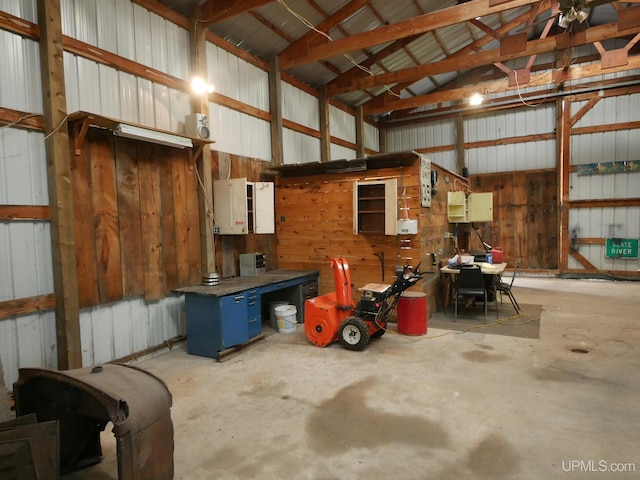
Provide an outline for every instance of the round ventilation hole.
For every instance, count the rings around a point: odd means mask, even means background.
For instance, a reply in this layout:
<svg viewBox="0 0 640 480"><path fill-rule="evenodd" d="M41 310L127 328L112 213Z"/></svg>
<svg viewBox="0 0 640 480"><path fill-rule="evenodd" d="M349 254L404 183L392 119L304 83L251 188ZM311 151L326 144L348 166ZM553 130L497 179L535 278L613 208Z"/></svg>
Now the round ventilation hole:
<svg viewBox="0 0 640 480"><path fill-rule="evenodd" d="M585 354L589 353L589 350L582 348L570 348L570 351L574 353Z"/></svg>

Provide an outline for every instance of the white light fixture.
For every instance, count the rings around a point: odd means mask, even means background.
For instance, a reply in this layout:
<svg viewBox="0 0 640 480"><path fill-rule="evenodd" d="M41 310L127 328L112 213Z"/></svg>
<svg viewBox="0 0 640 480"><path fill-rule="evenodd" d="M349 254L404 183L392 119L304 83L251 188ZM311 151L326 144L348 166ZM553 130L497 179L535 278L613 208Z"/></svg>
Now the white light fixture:
<svg viewBox="0 0 640 480"><path fill-rule="evenodd" d="M581 10L577 12L577 18L580 23L584 22L588 17L589 15L588 13L582 10Z"/></svg>
<svg viewBox="0 0 640 480"><path fill-rule="evenodd" d="M126 124L120 123L115 128L113 131L114 135L147 142L180 148L188 148L193 147L192 139L171 134L143 128Z"/></svg>
<svg viewBox="0 0 640 480"><path fill-rule="evenodd" d="M213 93L214 89L213 85L206 82L203 78L199 77L194 77L191 82L191 86L192 90L195 94L201 95L207 93Z"/></svg>
<svg viewBox="0 0 640 480"><path fill-rule="evenodd" d="M484 100L484 96L479 93L476 93L471 96L469 100L469 104L475 106L482 104Z"/></svg>

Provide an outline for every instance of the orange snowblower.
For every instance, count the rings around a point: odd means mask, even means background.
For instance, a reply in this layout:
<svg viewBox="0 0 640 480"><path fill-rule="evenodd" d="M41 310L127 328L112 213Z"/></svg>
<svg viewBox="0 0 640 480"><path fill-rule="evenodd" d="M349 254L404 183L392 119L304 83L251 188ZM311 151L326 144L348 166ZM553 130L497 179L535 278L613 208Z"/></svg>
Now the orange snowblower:
<svg viewBox="0 0 640 480"><path fill-rule="evenodd" d="M425 273L419 271L420 263L414 268L410 266L396 267L396 280L390 285L368 284L358 290L363 292L357 304L353 301L349 266L347 260L342 258L333 258L331 262L336 291L310 299L305 302L305 317L304 321L306 337L316 346L325 347L337 341L346 349L360 351L366 348L372 338L378 338L385 334L388 318L397 305L401 293L417 283Z"/></svg>

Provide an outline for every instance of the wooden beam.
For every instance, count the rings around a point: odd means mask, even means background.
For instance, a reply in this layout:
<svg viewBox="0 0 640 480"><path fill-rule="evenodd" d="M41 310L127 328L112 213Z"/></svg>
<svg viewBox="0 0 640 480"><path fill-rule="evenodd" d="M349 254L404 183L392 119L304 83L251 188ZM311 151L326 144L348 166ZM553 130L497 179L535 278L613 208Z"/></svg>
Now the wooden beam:
<svg viewBox="0 0 640 480"><path fill-rule="evenodd" d="M572 129L572 135L579 135L597 133L617 131L626 130L634 130L640 128L640 121L636 121L634 122L625 122L621 123L600 125L594 126L575 128Z"/></svg>
<svg viewBox="0 0 640 480"><path fill-rule="evenodd" d="M278 57L274 56L270 62L269 81L269 99L271 115L272 118L270 124L271 140L272 160L275 166L283 165L284 161L283 156L283 123L282 100L282 83Z"/></svg>
<svg viewBox="0 0 640 480"><path fill-rule="evenodd" d="M576 244L597 245L605 245L607 239L603 238L591 238L583 237L581 238L575 238L574 240Z"/></svg>
<svg viewBox="0 0 640 480"><path fill-rule="evenodd" d="M275 0L244 0L240 1L236 0L207 0L202 6L202 19L200 22L204 28L216 23L242 14L259 7L273 2Z"/></svg>
<svg viewBox="0 0 640 480"><path fill-rule="evenodd" d="M584 105L580 109L577 113L572 116L570 124L573 126L582 118L597 104L600 99L600 97L594 94L592 98Z"/></svg>
<svg viewBox="0 0 640 480"><path fill-rule="evenodd" d="M315 30L310 30L296 41L292 43L279 54L280 66L283 69L288 69L292 65L283 65L283 59L289 58L297 52L307 49L311 45L315 45L328 42L328 38L322 35ZM358 12L361 8L371 2L371 0L352 0L336 12L317 25L316 29L327 34L334 26Z"/></svg>
<svg viewBox="0 0 640 480"><path fill-rule="evenodd" d="M210 144L202 145L202 154L196 157L196 170L199 180L198 196L200 235L200 250L201 270L203 274L214 273L216 269L215 241L213 233L214 218L212 201L213 195L212 166ZM190 12L190 48L191 64L193 73L207 81L207 65L205 28L200 21L201 15L200 7L193 7ZM191 100L192 108L194 113L201 113L210 118L209 107L209 98L206 94L202 95L192 93Z"/></svg>
<svg viewBox="0 0 640 480"><path fill-rule="evenodd" d="M456 173L461 175L465 166L465 140L464 117L460 115L455 117L456 135L456 166L457 164Z"/></svg>
<svg viewBox="0 0 640 480"><path fill-rule="evenodd" d="M640 198L617 198L615 199L601 199L579 200L571 200L569 203L572 208L599 208L632 207L636 207L640 206Z"/></svg>
<svg viewBox="0 0 640 480"><path fill-rule="evenodd" d="M558 196L560 208L558 232L558 241L559 261L560 271L564 272L568 267L569 241L569 200L570 178L570 160L571 156L570 139L571 102L566 98L557 101L556 126L557 138Z"/></svg>
<svg viewBox="0 0 640 480"><path fill-rule="evenodd" d="M48 186L51 211L51 231L56 317L58 369L72 369L82 367L82 354L79 317L78 282L76 264L73 207L71 180L69 139L67 123L60 0L37 1L40 32L40 58L42 82Z"/></svg>
<svg viewBox="0 0 640 480"><path fill-rule="evenodd" d="M327 162L331 160L331 146L330 123L330 105L325 86L320 88L320 94L319 104L320 114L320 132L321 136L320 155L320 162Z"/></svg>
<svg viewBox="0 0 640 480"><path fill-rule="evenodd" d="M373 76L363 76L348 83L344 80L332 82L329 91L330 96L362 89L368 89L383 85L417 81L428 76L460 71L545 53L589 44L596 40L622 37L640 32L640 26L620 32L614 22L609 24L591 27L589 35L575 36L569 33L564 33L544 38L527 41L525 49L513 52L501 53L500 48L463 55L455 54L437 62L430 63Z"/></svg>
<svg viewBox="0 0 640 480"><path fill-rule="evenodd" d="M363 109L360 105L356 110L355 123L356 121L356 146L357 144L356 153L356 158L363 158L365 155L365 137L364 118Z"/></svg>
<svg viewBox="0 0 640 480"><path fill-rule="evenodd" d="M297 66L317 61L337 55L346 53L401 39L410 36L431 31L458 23L468 21L479 16L491 15L507 10L536 3L540 0L513 0L500 5L490 6L486 0L474 0L462 4L450 7L393 24L331 42L327 41L317 45L300 44L280 54L281 68L285 70Z"/></svg>
<svg viewBox="0 0 640 480"><path fill-rule="evenodd" d="M24 298L5 301L0 302L0 320L13 317L18 315L22 315L55 308L56 304L56 299L54 294L47 294L38 296Z"/></svg>
<svg viewBox="0 0 640 480"><path fill-rule="evenodd" d="M378 95L375 100L364 105L366 115L372 115L397 110L407 110L430 104L435 104L452 101L460 101L481 89L495 93L521 89L528 85L513 86L505 85L504 80L496 80L476 85L472 85L440 91L417 97L402 99L397 99L387 94ZM567 68L561 68L553 70L551 75L547 72L536 75L532 75L530 84L538 86L551 85L568 81L588 78L625 71L634 70L640 68L640 55L636 55L629 58L629 64L623 67L619 67L603 70L599 64L580 66L575 65Z"/></svg>
<svg viewBox="0 0 640 480"><path fill-rule="evenodd" d="M580 263L588 270L593 271L597 271L598 269L587 259L581 254L577 251L572 249L570 251L571 256L573 257Z"/></svg>
<svg viewBox="0 0 640 480"><path fill-rule="evenodd" d="M35 24L15 16L3 11L0 11L0 29L8 31L22 36L26 38L38 39L40 35L40 28Z"/></svg>
<svg viewBox="0 0 640 480"><path fill-rule="evenodd" d="M12 127L17 128L23 128L33 130L44 130L44 119L42 115L19 111L0 107L0 128Z"/></svg>
<svg viewBox="0 0 640 480"><path fill-rule="evenodd" d="M13 221L36 220L50 220L50 206L44 206L8 205L0 205L0 221Z"/></svg>

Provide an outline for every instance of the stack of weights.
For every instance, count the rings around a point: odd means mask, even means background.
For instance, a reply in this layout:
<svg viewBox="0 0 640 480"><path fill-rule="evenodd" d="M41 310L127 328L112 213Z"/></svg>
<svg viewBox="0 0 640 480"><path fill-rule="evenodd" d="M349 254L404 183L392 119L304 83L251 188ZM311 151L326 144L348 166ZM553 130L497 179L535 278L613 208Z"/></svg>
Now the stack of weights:
<svg viewBox="0 0 640 480"><path fill-rule="evenodd" d="M211 273L207 274L203 274L202 279L202 285L207 286L215 286L219 285L220 281L220 278L218 273Z"/></svg>

